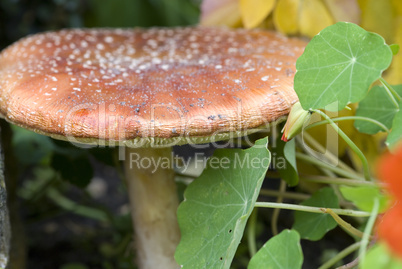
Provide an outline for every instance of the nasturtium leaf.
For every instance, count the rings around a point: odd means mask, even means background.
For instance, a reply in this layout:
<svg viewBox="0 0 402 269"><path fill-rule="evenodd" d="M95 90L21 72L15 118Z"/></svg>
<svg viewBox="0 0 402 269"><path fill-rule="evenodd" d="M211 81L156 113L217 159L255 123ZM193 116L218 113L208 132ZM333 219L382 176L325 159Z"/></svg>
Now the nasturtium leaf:
<svg viewBox="0 0 402 269"><path fill-rule="evenodd" d="M289 186L293 186L297 185L299 180L297 167L295 153L296 149L295 148L295 141L294 139L287 142L286 143L279 139L276 142L276 147L272 150L276 153L273 159L273 163L275 168L279 173L281 177Z"/></svg>
<svg viewBox="0 0 402 269"><path fill-rule="evenodd" d="M295 211L295 220L294 224L292 228L300 233L301 238L310 240L314 241L319 240L329 231L336 227L338 225L333 218L328 214L311 213L299 211ZM339 208L338 198L332 188L327 187L321 189L312 195L312 197L308 199L301 203L302 205L319 207L324 208Z"/></svg>
<svg viewBox="0 0 402 269"><path fill-rule="evenodd" d="M276 0L240 0L240 12L244 26L249 29L257 27L271 12L275 5Z"/></svg>
<svg viewBox="0 0 402 269"><path fill-rule="evenodd" d="M317 109L328 108L329 104L333 109L342 110L348 103L358 102L364 98L371 84L379 78L384 70L390 65L392 58L392 51L381 36L374 33L368 32L355 24L343 22L339 22L322 30L319 34L314 37L306 47L304 52L297 61L296 66L297 71L295 75L294 84L295 90L304 109Z"/></svg>
<svg viewBox="0 0 402 269"><path fill-rule="evenodd" d="M252 211L270 162L270 154L267 148L267 138L256 141L255 145L247 150L233 149L226 149L216 150L213 156L208 160L207 165L201 176L190 184L184 194L185 199L178 208L178 220L181 232L181 240L175 254L176 261L185 269L210 268L229 268L244 231L246 223Z"/></svg>
<svg viewBox="0 0 402 269"><path fill-rule="evenodd" d="M348 200L354 203L359 209L366 211L371 212L373 208L375 198L379 198L378 199L380 203L380 207L379 212L384 212L388 207L388 200L386 196L382 193L380 191L379 187L375 186L361 186L357 187L341 186L340 190L343 196Z"/></svg>
<svg viewBox="0 0 402 269"><path fill-rule="evenodd" d="M389 129L392 127L392 122L395 115L399 110L399 108L395 106L390 97L386 91L383 86L374 86L369 92L367 96L360 102L357 110L356 111L356 116L360 116L365 117L376 120L383 124ZM359 132L370 134L374 134L380 131L385 131L379 126L373 123L365 121L359 120L354 121L354 125ZM402 85L397 85L393 87L398 94L402 96Z"/></svg>
<svg viewBox="0 0 402 269"><path fill-rule="evenodd" d="M396 114L393 120L392 127L392 129L390 133L387 138L386 143L387 146L392 149L393 147L402 142L402 102L400 102L399 105L400 109L399 110Z"/></svg>
<svg viewBox="0 0 402 269"><path fill-rule="evenodd" d="M392 51L393 55L397 55L399 51L400 47L398 44L391 44L390 47Z"/></svg>
<svg viewBox="0 0 402 269"><path fill-rule="evenodd" d="M281 233L273 237L263 245L261 249L253 256L247 268L250 269L259 269L263 268L268 269L297 269L302 267L303 259L303 255L300 243L300 237L297 231L291 230L283 230Z"/></svg>
<svg viewBox="0 0 402 269"><path fill-rule="evenodd" d="M402 268L402 261L389 251L388 247L383 243L376 243L373 247L369 249L366 255L364 260L360 264L359 268L364 269L398 269Z"/></svg>

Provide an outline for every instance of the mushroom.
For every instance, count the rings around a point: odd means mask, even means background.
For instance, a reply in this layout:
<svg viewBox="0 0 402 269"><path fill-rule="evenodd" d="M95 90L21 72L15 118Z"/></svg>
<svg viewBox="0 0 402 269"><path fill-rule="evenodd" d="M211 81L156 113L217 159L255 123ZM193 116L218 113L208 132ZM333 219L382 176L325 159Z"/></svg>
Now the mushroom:
<svg viewBox="0 0 402 269"><path fill-rule="evenodd" d="M292 87L296 59L304 50L305 42L294 38L288 38L273 32L258 30L233 30L222 28L191 27L186 28L118 29L82 29L64 30L33 35L25 38L5 49L0 55L0 113L7 121L53 138L93 146L125 146L125 169L137 247L137 261L140 268L178 268L173 256L180 237L176 216L178 203L173 168L164 162L171 159L172 145L207 143L254 132L288 113L291 107L298 99Z"/></svg>

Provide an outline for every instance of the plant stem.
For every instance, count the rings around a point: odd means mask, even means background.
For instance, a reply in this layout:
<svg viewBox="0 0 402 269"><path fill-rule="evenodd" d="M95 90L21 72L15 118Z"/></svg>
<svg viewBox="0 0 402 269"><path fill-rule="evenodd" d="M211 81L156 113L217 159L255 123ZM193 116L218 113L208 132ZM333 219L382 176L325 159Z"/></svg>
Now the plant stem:
<svg viewBox="0 0 402 269"><path fill-rule="evenodd" d="M255 207L251 215L250 216L248 223L247 234L247 238L249 253L250 257L252 257L257 253L256 238L255 234L256 230L257 216L258 209L256 208Z"/></svg>
<svg viewBox="0 0 402 269"><path fill-rule="evenodd" d="M303 132L303 138L310 144L320 152L324 152L323 155L330 161L335 165L337 165L341 168L351 173L355 173L356 175L356 171L347 165L343 162L336 156L330 151L328 150L324 147L310 135L306 132ZM304 143L302 143L303 147L304 148L306 153L310 153L310 151L306 148Z"/></svg>
<svg viewBox="0 0 402 269"><path fill-rule="evenodd" d="M260 195L268 196L277 197L281 195L284 199L288 199L301 200L301 201L309 199L312 196L307 194L301 193L286 192L280 193L280 192L275 190L261 189L260 191ZM340 201L340 205L343 206L353 206L354 204L350 202L344 202Z"/></svg>
<svg viewBox="0 0 402 269"><path fill-rule="evenodd" d="M362 163L364 172L364 176L367 181L371 181L370 171L367 159L366 158L362 152L348 136L333 122L331 118L326 115L326 114L319 110L315 110L313 111L319 114L326 119L329 123L337 132L357 155L360 159Z"/></svg>
<svg viewBox="0 0 402 269"><path fill-rule="evenodd" d="M335 184L330 184L330 187L333 189L339 200L339 204L343 204L347 203L346 199L344 197L341 192L339 188L339 185ZM333 172L328 170L324 168L323 167L323 172L329 177L335 178L336 176ZM351 207L347 208L350 209L350 208Z"/></svg>
<svg viewBox="0 0 402 269"><path fill-rule="evenodd" d="M357 250L358 250L361 244L361 242L357 242L349 246L340 252L318 268L319 269L328 269L330 268L339 261L343 259L345 257Z"/></svg>
<svg viewBox="0 0 402 269"><path fill-rule="evenodd" d="M370 118L359 116L345 116L343 117L331 118L333 122L336 122L348 120L357 120L366 121L374 124L378 126L384 130L384 131L389 133L390 131L385 125L378 121ZM308 129L321 125L326 124L329 122L326 120L322 120L324 121L319 121L311 124L305 127L304 130L308 130Z"/></svg>
<svg viewBox="0 0 402 269"><path fill-rule="evenodd" d="M282 195L283 198L288 199L301 200L305 200L311 197L310 195L301 193L284 192L280 192L275 190L261 189L260 192L261 195L268 196L278 197L278 196Z"/></svg>
<svg viewBox="0 0 402 269"><path fill-rule="evenodd" d="M362 180L363 178L344 170L338 167L330 165L321 161L321 160L315 158L299 152L296 152L296 158L307 162L317 166L322 167L331 171L335 172L335 173L348 178L354 178L352 179Z"/></svg>
<svg viewBox="0 0 402 269"><path fill-rule="evenodd" d="M388 94L392 94L390 96L392 101L394 102L395 101L394 97L395 98L397 99L396 106L398 108L399 108L399 104L397 104L401 101L401 97L399 95L392 86L381 77L379 78L380 82L385 86L383 87L387 90Z"/></svg>
<svg viewBox="0 0 402 269"><path fill-rule="evenodd" d="M357 258L355 259L349 263L336 268L337 269L350 269L357 268L357 267L359 263L359 258Z"/></svg>
<svg viewBox="0 0 402 269"><path fill-rule="evenodd" d="M369 218L366 226L364 230L364 235L361 241L361 245L359 251L359 260L363 262L365 257L366 251L369 241L370 235L371 237L371 232L373 228L379 209L379 202L378 198L375 198L373 208L371 214Z"/></svg>
<svg viewBox="0 0 402 269"><path fill-rule="evenodd" d="M331 209L327 208L329 209L324 209L325 213L326 213L330 214L337 223L344 229L351 234L358 237L362 238L364 234L359 230L358 230L355 228L349 223L345 221Z"/></svg>
<svg viewBox="0 0 402 269"><path fill-rule="evenodd" d="M275 208L273 211L271 221L271 226L272 232L274 236L278 234L277 223L280 211L280 208ZM279 192L276 201L276 203L282 203L283 201L283 194L286 190L286 182L283 180L281 180L280 183Z"/></svg>
<svg viewBox="0 0 402 269"><path fill-rule="evenodd" d="M48 198L49 198L54 201L57 205L66 210L85 217L94 219L98 221L104 222L108 222L109 221L109 217L108 216L105 212L98 209L88 207L78 204L64 196L56 189L52 187L50 187L47 191L46 193Z"/></svg>
<svg viewBox="0 0 402 269"><path fill-rule="evenodd" d="M301 180L318 183L331 184L347 185L352 186L377 186L380 184L370 181L365 181L352 179L344 178L336 178L320 176L308 176L304 177L299 177L300 179ZM382 185L381 183L380 186Z"/></svg>
<svg viewBox="0 0 402 269"><path fill-rule="evenodd" d="M325 208L297 205L284 203L266 202L256 202L255 207L272 208L279 208L284 209L301 211L313 213L326 213L322 210L328 210ZM345 209L335 209L331 208L332 211L339 215L343 215L357 217L368 217L370 216L370 212L360 211Z"/></svg>

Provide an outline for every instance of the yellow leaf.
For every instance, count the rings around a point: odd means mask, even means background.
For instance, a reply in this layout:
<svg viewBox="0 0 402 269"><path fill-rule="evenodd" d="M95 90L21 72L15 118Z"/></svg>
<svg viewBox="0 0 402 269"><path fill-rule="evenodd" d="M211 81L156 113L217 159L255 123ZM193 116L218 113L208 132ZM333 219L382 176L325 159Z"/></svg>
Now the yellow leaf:
<svg viewBox="0 0 402 269"><path fill-rule="evenodd" d="M389 83L394 84L402 84L402 49L396 56L395 54L392 64L390 68L386 73L385 78ZM395 16L394 23L394 29L395 27L394 36L394 40L391 42L398 44L402 48L402 0L393 0L392 5Z"/></svg>
<svg viewBox="0 0 402 269"><path fill-rule="evenodd" d="M369 31L375 32L379 34L385 38L389 42L393 42L394 28L394 17L393 8L390 0L358 0L362 12L361 16L362 18L361 22L361 26L365 29Z"/></svg>
<svg viewBox="0 0 402 269"><path fill-rule="evenodd" d="M334 21L330 13L321 0L305 0L301 2L299 22L300 32L301 34L309 37L313 37L323 29L328 26L333 25Z"/></svg>
<svg viewBox="0 0 402 269"><path fill-rule="evenodd" d="M398 54L394 56L393 61L390 67L385 76L385 78L389 83L394 84L401 84L402 82L402 50L401 52L402 44L402 18L400 18L396 20L396 27L395 38L394 43L398 44L401 48Z"/></svg>
<svg viewBox="0 0 402 269"><path fill-rule="evenodd" d="M394 11L397 16L402 16L402 1L398 0L393 0L391 1L392 5Z"/></svg>
<svg viewBox="0 0 402 269"><path fill-rule="evenodd" d="M277 30L285 34L297 34L299 29L298 24L298 17L300 2L300 0L278 0L273 16L274 24Z"/></svg>
<svg viewBox="0 0 402 269"><path fill-rule="evenodd" d="M241 18L238 4L238 0L203 0L201 7L201 15L200 24L204 26L220 26L237 27L241 25Z"/></svg>
<svg viewBox="0 0 402 269"><path fill-rule="evenodd" d="M239 5L240 3L240 10L242 21L244 26L249 29L254 28L263 22L264 19L270 14L273 9L275 5L276 0L240 0ZM219 1L221 0L214 0Z"/></svg>
<svg viewBox="0 0 402 269"><path fill-rule="evenodd" d="M360 9L357 0L325 0L325 3L330 12L336 21L345 21L354 23L359 24L360 22Z"/></svg>

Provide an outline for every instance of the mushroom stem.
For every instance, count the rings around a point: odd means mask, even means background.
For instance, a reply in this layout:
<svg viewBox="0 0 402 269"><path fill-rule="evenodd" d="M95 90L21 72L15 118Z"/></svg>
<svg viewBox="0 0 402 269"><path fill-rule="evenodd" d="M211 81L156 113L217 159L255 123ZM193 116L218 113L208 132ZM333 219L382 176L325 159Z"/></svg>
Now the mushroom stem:
<svg viewBox="0 0 402 269"><path fill-rule="evenodd" d="M171 156L172 148L130 148L126 147L126 152L125 169L135 235L135 239L137 251L137 263L140 269L153 269L158 268L175 269L180 268L174 259L174 253L180 239L180 235L176 213L179 202L174 179L174 172L172 168Z"/></svg>

